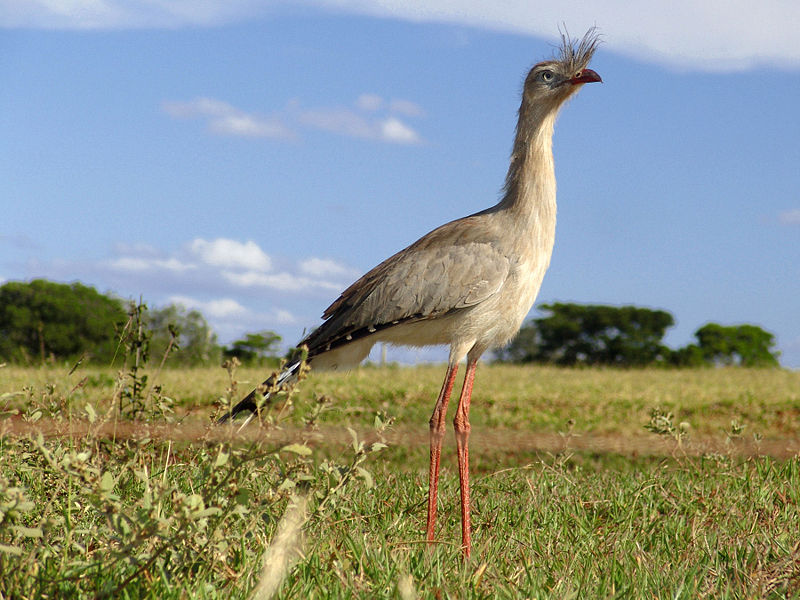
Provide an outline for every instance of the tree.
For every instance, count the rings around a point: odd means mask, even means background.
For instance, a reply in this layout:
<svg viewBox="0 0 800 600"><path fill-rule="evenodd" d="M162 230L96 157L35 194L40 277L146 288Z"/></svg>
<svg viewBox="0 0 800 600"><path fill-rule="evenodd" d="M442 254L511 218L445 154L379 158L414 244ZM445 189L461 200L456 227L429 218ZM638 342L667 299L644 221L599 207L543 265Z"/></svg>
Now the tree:
<svg viewBox="0 0 800 600"><path fill-rule="evenodd" d="M152 333L150 341L150 360L160 361L173 337L174 341L168 363L186 365L218 363L221 357L221 348L218 344L216 335L200 312L196 310L189 310L180 304L171 304L160 309L149 310L146 316L146 322Z"/></svg>
<svg viewBox="0 0 800 600"><path fill-rule="evenodd" d="M229 358L234 357L238 358L242 364L251 365L277 365L279 361L278 355L279 349L279 345L282 339L278 334L268 330L264 330L256 333L247 333L244 338L232 343L231 347L224 349L224 355Z"/></svg>
<svg viewBox="0 0 800 600"><path fill-rule="evenodd" d="M751 367L774 367L779 366L777 351L772 350L775 344L774 335L757 326L748 324L733 326L725 326L715 323L708 323L695 332L699 349L706 362L713 364L736 365Z"/></svg>
<svg viewBox="0 0 800 600"><path fill-rule="evenodd" d="M523 327L518 338L498 354L502 360L546 362L561 365L600 365L639 366L666 360L671 351L661 343L666 329L675 323L672 315L666 311L630 306L582 305L570 303L555 303L539 307L551 314L531 321Z"/></svg>
<svg viewBox="0 0 800 600"><path fill-rule="evenodd" d="M669 357L669 361L672 365L680 367L701 367L709 364L705 357L701 348L695 344L690 344L686 346L673 351Z"/></svg>
<svg viewBox="0 0 800 600"><path fill-rule="evenodd" d="M94 288L80 283L62 284L38 279L28 282L8 282L0 287L0 360L29 362L35 358L43 361L51 357L59 359L74 359L86 353L96 361L110 362L117 348L117 333L128 319L122 301L97 292Z"/></svg>

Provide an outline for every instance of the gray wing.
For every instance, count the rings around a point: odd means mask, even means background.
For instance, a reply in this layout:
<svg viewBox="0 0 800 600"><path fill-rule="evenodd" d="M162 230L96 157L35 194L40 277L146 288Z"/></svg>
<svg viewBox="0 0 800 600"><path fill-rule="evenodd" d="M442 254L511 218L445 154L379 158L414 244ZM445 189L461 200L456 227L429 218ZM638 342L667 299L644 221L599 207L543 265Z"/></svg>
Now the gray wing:
<svg viewBox="0 0 800 600"><path fill-rule="evenodd" d="M474 306L497 292L508 275L509 261L489 245L474 242L464 245L432 248L401 256L385 269L357 305L348 311L349 323L354 326L388 323L414 316L432 318L454 310Z"/></svg>
<svg viewBox="0 0 800 600"><path fill-rule="evenodd" d="M498 292L507 278L511 268L511 259L500 251L489 236L481 234L481 222L469 217L440 227L377 266L349 287L325 312L323 317L327 321L304 340L313 354L341 339L352 339L402 322L435 318L447 313L475 306Z"/></svg>

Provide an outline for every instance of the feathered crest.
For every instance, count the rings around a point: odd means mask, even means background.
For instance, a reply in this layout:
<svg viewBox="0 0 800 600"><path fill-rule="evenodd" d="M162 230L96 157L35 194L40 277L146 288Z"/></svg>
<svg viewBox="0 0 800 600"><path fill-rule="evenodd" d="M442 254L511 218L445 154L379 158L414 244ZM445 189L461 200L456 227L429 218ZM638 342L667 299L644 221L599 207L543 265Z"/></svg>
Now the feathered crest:
<svg viewBox="0 0 800 600"><path fill-rule="evenodd" d="M559 56L555 59L569 66L568 72L575 72L584 68L588 65L597 47L601 42L600 35L596 27L591 27L580 40L572 40L566 30L561 35L561 45L559 49Z"/></svg>

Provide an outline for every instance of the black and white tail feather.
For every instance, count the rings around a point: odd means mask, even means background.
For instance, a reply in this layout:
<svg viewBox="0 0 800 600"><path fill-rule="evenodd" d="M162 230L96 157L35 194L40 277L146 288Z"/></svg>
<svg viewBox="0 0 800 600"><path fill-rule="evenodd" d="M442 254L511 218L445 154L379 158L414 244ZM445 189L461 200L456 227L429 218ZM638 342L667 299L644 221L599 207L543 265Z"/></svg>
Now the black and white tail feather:
<svg viewBox="0 0 800 600"><path fill-rule="evenodd" d="M280 373L274 374L269 378L260 386L252 391L243 399L235 405L231 411L218 419L217 424L222 424L234 419L240 412L249 412L250 414L241 426L246 425L257 413L258 408L257 399L262 390L279 389L288 382L296 380L304 360L301 358L295 358L288 363ZM269 404L271 393L267 391L263 392L264 404Z"/></svg>

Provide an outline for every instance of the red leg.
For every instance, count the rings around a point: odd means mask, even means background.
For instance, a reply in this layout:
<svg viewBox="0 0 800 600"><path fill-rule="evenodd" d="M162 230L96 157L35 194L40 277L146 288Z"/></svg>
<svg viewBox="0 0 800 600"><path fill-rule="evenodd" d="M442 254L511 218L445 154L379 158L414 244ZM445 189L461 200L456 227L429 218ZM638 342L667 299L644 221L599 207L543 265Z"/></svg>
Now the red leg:
<svg viewBox="0 0 800 600"><path fill-rule="evenodd" d="M469 486L469 473L468 440L471 427L469 421L469 413L471 396L477 360L468 360L464 383L454 421L458 458L461 500L462 534L462 550L465 558L469 558L471 553L470 493Z"/></svg>
<svg viewBox="0 0 800 600"><path fill-rule="evenodd" d="M458 369L458 363L448 364L447 372L430 421L430 452L428 508L426 533L428 542L432 542L434 538L434 533L437 510L437 499L440 461L442 444L445 432L445 421L448 404Z"/></svg>

